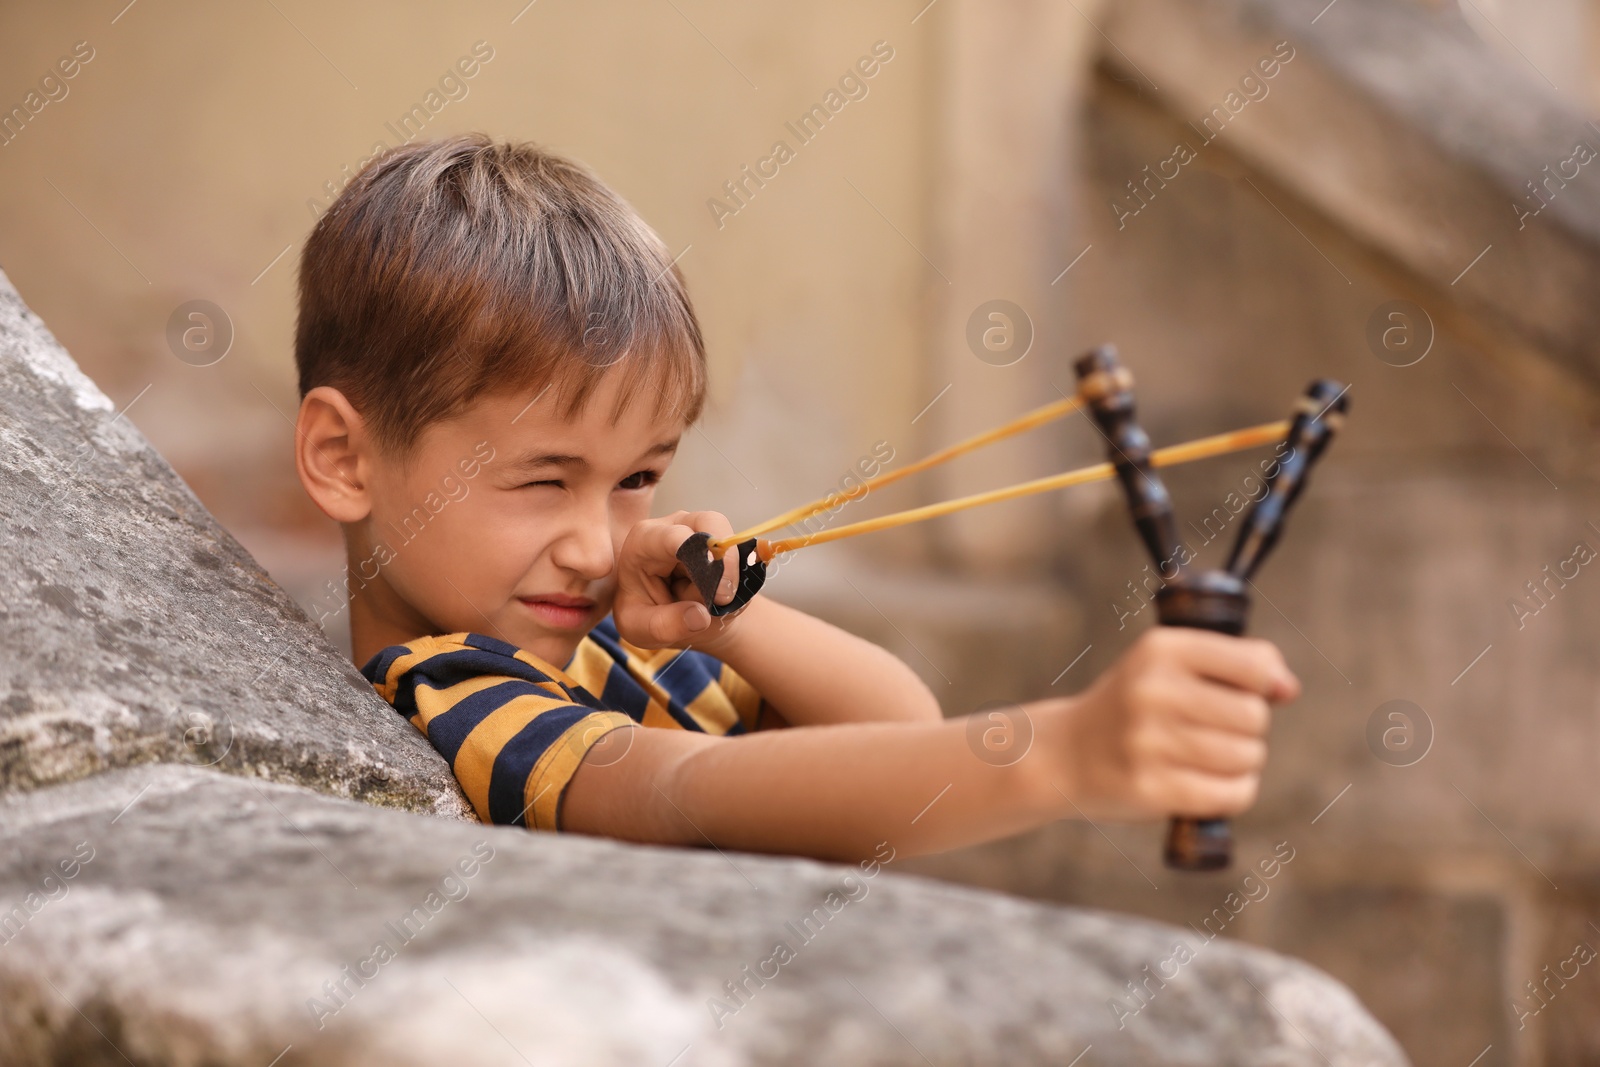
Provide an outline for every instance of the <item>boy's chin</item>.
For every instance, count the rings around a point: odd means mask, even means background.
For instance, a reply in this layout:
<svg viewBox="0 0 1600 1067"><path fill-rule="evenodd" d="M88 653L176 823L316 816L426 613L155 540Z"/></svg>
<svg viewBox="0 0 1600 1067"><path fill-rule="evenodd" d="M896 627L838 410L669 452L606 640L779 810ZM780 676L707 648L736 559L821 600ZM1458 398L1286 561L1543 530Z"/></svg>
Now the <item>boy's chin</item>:
<svg viewBox="0 0 1600 1067"><path fill-rule="evenodd" d="M512 644L557 667L570 662L587 631L577 633L569 631L556 632L536 625L525 625L506 635Z"/></svg>
<svg viewBox="0 0 1600 1067"><path fill-rule="evenodd" d="M583 610L557 609L523 600L514 600L507 606L510 610L496 613L494 617L495 628L488 632L558 667L569 662L583 639L609 613L610 605L607 600L585 606Z"/></svg>

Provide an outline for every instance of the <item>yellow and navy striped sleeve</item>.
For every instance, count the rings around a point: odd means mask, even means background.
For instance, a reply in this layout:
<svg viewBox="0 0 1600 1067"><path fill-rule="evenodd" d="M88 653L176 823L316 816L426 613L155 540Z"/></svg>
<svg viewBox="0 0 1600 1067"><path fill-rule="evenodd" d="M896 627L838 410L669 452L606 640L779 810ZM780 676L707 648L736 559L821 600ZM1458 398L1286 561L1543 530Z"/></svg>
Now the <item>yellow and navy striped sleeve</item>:
<svg viewBox="0 0 1600 1067"><path fill-rule="evenodd" d="M482 822L559 830L561 801L568 784L588 749L610 730L637 724L628 714L607 707L564 672L544 664L514 646L482 635L462 633L421 639L380 651L362 670L381 695L420 730L447 761Z"/></svg>
<svg viewBox="0 0 1600 1067"><path fill-rule="evenodd" d="M611 617L607 617L588 634L567 670L599 697L604 706L617 709L647 726L663 726L731 736L755 729L763 699L752 685L715 657L692 649L643 649L621 640Z"/></svg>

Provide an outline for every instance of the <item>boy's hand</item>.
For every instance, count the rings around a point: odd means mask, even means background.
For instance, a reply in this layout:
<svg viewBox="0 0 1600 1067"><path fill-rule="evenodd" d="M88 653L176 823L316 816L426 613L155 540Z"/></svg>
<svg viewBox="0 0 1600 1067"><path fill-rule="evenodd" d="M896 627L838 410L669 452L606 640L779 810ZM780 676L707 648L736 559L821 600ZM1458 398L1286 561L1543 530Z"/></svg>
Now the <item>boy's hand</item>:
<svg viewBox="0 0 1600 1067"><path fill-rule="evenodd" d="M641 648L682 647L691 644L707 650L720 642L736 620L731 616L713 619L675 555L684 541L697 532L709 533L713 539L731 537L734 531L728 520L718 512L679 512L669 516L645 520L633 526L625 539L617 559L617 592L612 612L621 638ZM715 601L726 605L736 593L737 563L731 546L723 558L724 576Z"/></svg>
<svg viewBox="0 0 1600 1067"><path fill-rule="evenodd" d="M1274 644L1260 639L1231 637L1194 629L1158 626L1147 633L1069 709L1061 751L1068 777L1067 794L1086 816L1131 819L1176 815L1205 817L1235 815L1254 804L1265 759L1271 705L1294 699L1301 687Z"/></svg>

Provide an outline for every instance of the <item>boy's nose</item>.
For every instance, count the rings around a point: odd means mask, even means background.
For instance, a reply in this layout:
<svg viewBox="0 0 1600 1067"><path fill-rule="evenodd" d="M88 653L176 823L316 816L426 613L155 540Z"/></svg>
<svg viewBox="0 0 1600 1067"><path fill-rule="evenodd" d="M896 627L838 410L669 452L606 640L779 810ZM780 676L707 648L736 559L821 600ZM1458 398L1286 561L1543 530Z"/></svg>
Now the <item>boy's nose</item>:
<svg viewBox="0 0 1600 1067"><path fill-rule="evenodd" d="M558 541L553 553L554 561L557 565L591 580L606 578L614 567L615 552L609 525L604 520L596 522L581 522Z"/></svg>

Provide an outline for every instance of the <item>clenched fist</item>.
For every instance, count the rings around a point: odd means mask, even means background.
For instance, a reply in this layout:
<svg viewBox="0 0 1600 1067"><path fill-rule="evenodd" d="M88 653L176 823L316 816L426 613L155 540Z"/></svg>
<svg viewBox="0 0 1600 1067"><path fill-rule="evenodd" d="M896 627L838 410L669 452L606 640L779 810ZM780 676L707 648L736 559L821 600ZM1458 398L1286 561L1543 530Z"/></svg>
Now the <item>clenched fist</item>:
<svg viewBox="0 0 1600 1067"><path fill-rule="evenodd" d="M1060 761L1062 790L1089 818L1136 819L1172 815L1207 817L1235 815L1254 804L1266 755L1271 705L1295 699L1301 688L1276 646L1263 639L1232 637L1194 629L1159 626L1146 633L1082 695L1067 702L1059 719L1055 757Z"/></svg>

